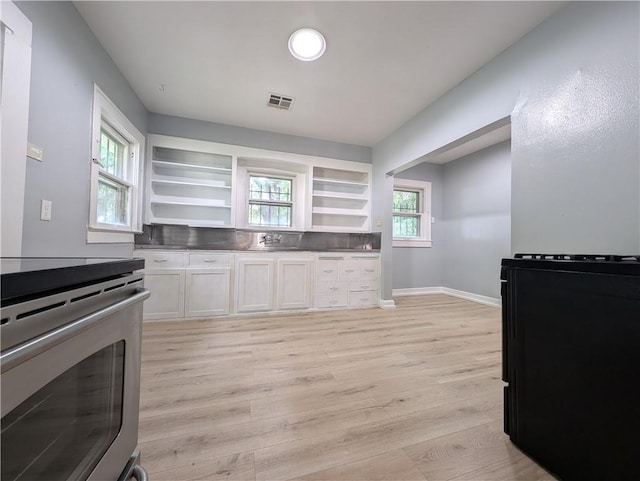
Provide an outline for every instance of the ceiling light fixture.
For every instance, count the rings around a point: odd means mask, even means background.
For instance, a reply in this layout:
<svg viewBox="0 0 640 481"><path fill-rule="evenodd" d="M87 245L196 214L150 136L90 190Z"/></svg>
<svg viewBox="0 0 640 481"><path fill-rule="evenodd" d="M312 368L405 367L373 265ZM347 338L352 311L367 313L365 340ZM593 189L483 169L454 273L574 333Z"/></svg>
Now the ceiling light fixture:
<svg viewBox="0 0 640 481"><path fill-rule="evenodd" d="M308 28L303 28L294 32L289 38L288 45L291 54L298 59L304 61L312 61L317 59L322 56L326 48L326 42L324 36L316 30Z"/></svg>

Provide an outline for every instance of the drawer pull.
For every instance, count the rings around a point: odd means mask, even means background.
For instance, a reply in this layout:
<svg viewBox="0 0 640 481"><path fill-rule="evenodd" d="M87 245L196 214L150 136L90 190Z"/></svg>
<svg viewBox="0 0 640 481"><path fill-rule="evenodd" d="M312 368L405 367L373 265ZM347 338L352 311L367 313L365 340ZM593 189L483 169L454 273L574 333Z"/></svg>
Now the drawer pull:
<svg viewBox="0 0 640 481"><path fill-rule="evenodd" d="M335 271L332 269L324 269L323 272L327 273L331 273Z"/></svg>
<svg viewBox="0 0 640 481"><path fill-rule="evenodd" d="M203 261L206 263L213 263L217 262L217 259L204 259Z"/></svg>
<svg viewBox="0 0 640 481"><path fill-rule="evenodd" d="M154 259L154 262L157 263L163 263L167 262L167 259Z"/></svg>
<svg viewBox="0 0 640 481"><path fill-rule="evenodd" d="M330 287L330 290L335 291L339 290L339 288L334 286L335 287Z"/></svg>
<svg viewBox="0 0 640 481"><path fill-rule="evenodd" d="M371 273L375 272L375 270L373 269L365 269L365 271Z"/></svg>
<svg viewBox="0 0 640 481"><path fill-rule="evenodd" d="M346 272L350 273L356 271L353 269L345 269L345 273Z"/></svg>
<svg viewBox="0 0 640 481"><path fill-rule="evenodd" d="M361 285L360 287L365 290L370 288L370 286L368 285Z"/></svg>

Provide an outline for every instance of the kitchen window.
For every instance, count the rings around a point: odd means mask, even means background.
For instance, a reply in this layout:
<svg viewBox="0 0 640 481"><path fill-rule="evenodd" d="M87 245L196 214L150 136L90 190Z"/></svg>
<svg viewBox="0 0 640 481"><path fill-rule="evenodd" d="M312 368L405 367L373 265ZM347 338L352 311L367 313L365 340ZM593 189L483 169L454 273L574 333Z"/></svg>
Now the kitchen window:
<svg viewBox="0 0 640 481"><path fill-rule="evenodd" d="M428 247L432 246L431 237L431 182L402 179L395 179L393 195L393 247Z"/></svg>
<svg viewBox="0 0 640 481"><path fill-rule="evenodd" d="M293 180L290 178L274 177L261 175L249 175L248 225L253 226L282 227L288 228L292 227L293 196Z"/></svg>
<svg viewBox="0 0 640 481"><path fill-rule="evenodd" d="M133 242L133 233L141 231L141 203L140 194L142 155L144 148L144 137L124 115L97 86L94 86L93 120L92 131L91 185L90 206L90 219L87 242Z"/></svg>

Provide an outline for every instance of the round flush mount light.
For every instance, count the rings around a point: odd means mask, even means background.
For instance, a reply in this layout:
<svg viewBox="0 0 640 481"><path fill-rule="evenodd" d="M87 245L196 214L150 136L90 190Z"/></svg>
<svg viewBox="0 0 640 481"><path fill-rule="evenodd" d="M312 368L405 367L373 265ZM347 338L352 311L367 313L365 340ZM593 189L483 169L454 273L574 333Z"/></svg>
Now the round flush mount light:
<svg viewBox="0 0 640 481"><path fill-rule="evenodd" d="M303 28L294 32L290 37L288 43L289 50L294 57L303 61L312 61L317 59L322 56L326 48L326 42L324 36L319 32L313 29L307 28Z"/></svg>

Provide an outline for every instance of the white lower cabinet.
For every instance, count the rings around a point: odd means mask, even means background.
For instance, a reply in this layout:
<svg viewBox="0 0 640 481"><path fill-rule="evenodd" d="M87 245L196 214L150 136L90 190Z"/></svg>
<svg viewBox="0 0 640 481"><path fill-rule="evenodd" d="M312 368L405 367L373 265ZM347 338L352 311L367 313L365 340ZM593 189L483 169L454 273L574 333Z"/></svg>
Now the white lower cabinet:
<svg viewBox="0 0 640 481"><path fill-rule="evenodd" d="M310 258L280 258L277 262L277 301L276 305L277 309L306 309L312 307L312 295L311 284L313 265L313 260Z"/></svg>
<svg viewBox="0 0 640 481"><path fill-rule="evenodd" d="M145 269L145 287L150 291L151 295L144 303L143 312L144 320L167 319L181 318L184 316L185 294L185 270L178 268L169 268L165 269Z"/></svg>
<svg viewBox="0 0 640 481"><path fill-rule="evenodd" d="M282 254L265 255L261 254L247 254L242 256L238 255L236 262L236 312L251 312L294 309L306 309L312 307L312 287L313 257Z"/></svg>
<svg viewBox="0 0 640 481"><path fill-rule="evenodd" d="M246 312L267 311L273 309L273 304L274 268L275 260L270 257L256 257L249 255L245 256L238 256L236 263L236 312Z"/></svg>
<svg viewBox="0 0 640 481"><path fill-rule="evenodd" d="M330 254L318 254L315 293L315 307L320 308L350 308L371 307L379 305L379 292L378 288L380 267L380 262L378 254L365 254L334 253Z"/></svg>
<svg viewBox="0 0 640 481"><path fill-rule="evenodd" d="M221 251L172 251L138 250L133 254L146 260L145 285L151 292L151 296L144 304L144 320L201 318L239 313L265 312L276 310L303 310L313 308L356 308L377 306L379 302L379 284L380 262L378 254L328 253L315 254L310 252L290 253L275 252L253 253L233 253Z"/></svg>
<svg viewBox="0 0 640 481"><path fill-rule="evenodd" d="M186 269L185 317L203 317L228 314L230 302L230 268L222 268L220 269Z"/></svg>
<svg viewBox="0 0 640 481"><path fill-rule="evenodd" d="M143 320L198 318L230 314L231 259L233 254L203 251L193 252L175 251L136 250L133 256L145 258L145 287L152 293L143 306Z"/></svg>

